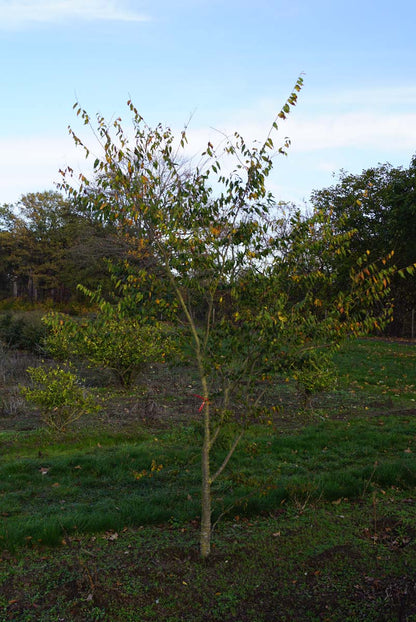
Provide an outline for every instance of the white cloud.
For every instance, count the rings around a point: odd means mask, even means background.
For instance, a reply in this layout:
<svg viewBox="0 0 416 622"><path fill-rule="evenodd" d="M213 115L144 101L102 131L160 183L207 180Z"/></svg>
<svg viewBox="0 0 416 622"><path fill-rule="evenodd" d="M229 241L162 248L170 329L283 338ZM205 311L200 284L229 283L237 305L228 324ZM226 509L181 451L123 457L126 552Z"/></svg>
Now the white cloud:
<svg viewBox="0 0 416 622"><path fill-rule="evenodd" d="M286 136L290 137L291 145L288 158L277 157L269 183L276 197L301 203L304 197L309 197L312 188L325 187L334 183L333 173L343 168L357 174L366 167L376 166L380 162L390 162L396 166L407 166L416 148L416 113L396 111L392 106L389 112L378 109L349 112L336 111L339 106L334 106L326 115L323 111L313 116L309 111L303 112L300 103L286 121L278 121L279 131L272 136L275 146L279 147ZM255 140L265 140L276 113L276 108L260 102L250 110L236 111L222 121L218 120L217 127L232 136L234 130L239 131L248 145ZM218 132L200 127L195 127L191 124L189 135L189 153L198 154L206 146L208 139L215 145L219 145L223 137ZM230 170L228 163L223 162L226 173Z"/></svg>
<svg viewBox="0 0 416 622"><path fill-rule="evenodd" d="M344 148L387 150L416 150L416 86L396 85L397 87L347 90L329 93L318 91L308 93L306 88L301 94L297 105L285 121L278 119L279 133L272 136L277 145L286 136L290 137L293 151L306 152ZM265 98L255 102L252 107L232 111L216 121L216 127L227 133L232 133L237 129L247 141L264 139L268 133L272 123L283 102ZM221 135L211 132L211 140L216 138L215 143L219 141Z"/></svg>
<svg viewBox="0 0 416 622"><path fill-rule="evenodd" d="M279 134L271 133L276 144L287 136L292 140L292 149L302 152L308 152L329 149L348 148L385 150L411 150L416 148L416 88L399 88L384 91L380 89L371 92L360 91L345 93L345 97L338 95L335 101L321 101L315 97L304 102L300 99L297 107L293 109L285 121L278 119ZM282 102L275 103L270 100L260 100L251 109L235 110L217 123L217 127L227 133L232 133L237 129L246 140L265 140ZM221 136L217 134L217 142Z"/></svg>
<svg viewBox="0 0 416 622"><path fill-rule="evenodd" d="M371 113L359 113L331 114L312 117L299 114L293 112L291 117L286 121L279 123L279 130L277 134L272 136L275 145L280 146L287 135L291 141L291 151L299 153L318 152L325 150L351 148L359 150L398 151L402 150L411 151L416 149L416 113L399 114ZM264 140L267 136L273 119L273 115L266 116L262 115L260 120L255 120L255 115L251 114L251 119L247 121L237 120L231 125L227 121L221 125L225 133L232 135L234 130L238 130L247 141ZM217 146L223 138L220 133L210 130L190 127L190 142L200 147L206 146L208 139Z"/></svg>
<svg viewBox="0 0 416 622"><path fill-rule="evenodd" d="M339 90L326 92L309 96L305 93L305 98L316 104L321 106L336 105L344 106L345 105L368 109L369 107L384 108L394 106L416 105L416 86L410 85L390 85L388 88L384 87L378 87L358 89ZM303 94L299 98L302 103Z"/></svg>
<svg viewBox="0 0 416 622"><path fill-rule="evenodd" d="M292 140L293 148L300 152L340 148L372 149L385 150L389 148L393 151L414 149L416 144L416 113L398 114L375 113L351 113L336 115L321 116L317 118L309 118L291 119L286 126L288 133Z"/></svg>
<svg viewBox="0 0 416 622"><path fill-rule="evenodd" d="M395 165L407 165L411 155L416 149L416 113L395 111L393 106L390 113L380 109L337 113L335 105L326 115L323 111L313 117L308 111L303 112L300 104L287 121L279 123L279 132L273 139L277 147L286 135L293 141L287 158L278 158L276 164L277 196L297 200L309 195L311 189L332 183L331 172L344 168L356 172L367 166L375 166L380 161L390 161ZM0 139L0 203L15 202L22 193L42 190L53 187L53 182L58 181L60 177L58 170L68 164L76 171L89 172L90 162L85 160L81 149L75 148L69 136L56 137L32 136ZM237 129L248 142L265 139L276 112L275 107L263 101L249 109L235 111L226 115L217 113L215 127L231 135ZM191 158L194 165L200 162L200 155L206 147L208 140L221 147L224 136L217 131L208 127L194 118L189 127L189 143L184 155ZM86 134L85 139L92 150L97 149L97 153L91 155L92 159L99 154L99 146L94 144L93 136ZM231 163L223 159L224 172L229 172ZM85 130L74 127L78 133ZM182 128L177 127L177 136ZM126 117L124 125L128 126Z"/></svg>
<svg viewBox="0 0 416 622"><path fill-rule="evenodd" d="M38 23L53 23L60 22L70 19L93 20L129 21L147 21L148 17L124 6L126 2L114 0L0 0L0 29L20 28Z"/></svg>
<svg viewBox="0 0 416 622"><path fill-rule="evenodd" d="M76 149L70 137L66 135L62 138L38 136L0 139L0 169L2 173L0 177L0 204L7 203L15 203L22 194L52 189L55 183L61 180L59 169L70 165L77 171L85 168L85 160L80 149Z"/></svg>

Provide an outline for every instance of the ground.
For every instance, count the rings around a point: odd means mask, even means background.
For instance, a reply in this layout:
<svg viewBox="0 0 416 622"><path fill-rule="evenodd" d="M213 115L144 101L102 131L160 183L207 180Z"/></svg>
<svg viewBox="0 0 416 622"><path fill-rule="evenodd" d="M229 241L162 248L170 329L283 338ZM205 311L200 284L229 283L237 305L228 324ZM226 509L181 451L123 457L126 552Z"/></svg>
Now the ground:
<svg viewBox="0 0 416 622"><path fill-rule="evenodd" d="M396 436L399 446L393 460L405 457L404 469L414 470L414 452L416 447L414 362L416 352L413 346L384 343L375 346L361 342L354 353L340 354L339 365L343 379L334 393L316 398L312 411L300 412L297 398L284 381L270 392L270 412L281 439L291 439L290 452L300 465L316 459L312 451L302 456L309 440L302 431L321 422L321 435L333 420L340 446L325 458L341 468L353 448L343 444L343 430L365 430L365 424L376 434L379 429L386 437L375 455L373 446L368 447L369 475L360 494L327 497L311 494L298 481L290 497L259 511L244 512L236 507L223 516L214 530L212 554L204 562L198 550L199 517L95 531L72 531L59 536L59 545L52 547L28 537L25 545L0 549L0 620L55 622L132 621L280 622L317 621L340 622L416 622L416 494L412 478L405 484L372 480L374 456L381 460ZM117 433L128 439L138 427L161 436L173 430L184 429L198 413L197 386L184 373L156 367L144 383L127 395L114 386L108 395L98 425L109 435ZM3 392L2 435L3 460L18 461L30 449L29 441L39 426L39 414L26 408L10 383ZM23 492L18 489L6 494L6 481L0 488L0 520L6 526L11 510L3 504ZM261 458L253 441L243 450L254 465ZM27 366L28 357L16 353L12 369ZM42 465L49 445L41 445L37 459ZM34 488L27 501L36 508L38 489ZM68 451L75 438L67 437Z"/></svg>

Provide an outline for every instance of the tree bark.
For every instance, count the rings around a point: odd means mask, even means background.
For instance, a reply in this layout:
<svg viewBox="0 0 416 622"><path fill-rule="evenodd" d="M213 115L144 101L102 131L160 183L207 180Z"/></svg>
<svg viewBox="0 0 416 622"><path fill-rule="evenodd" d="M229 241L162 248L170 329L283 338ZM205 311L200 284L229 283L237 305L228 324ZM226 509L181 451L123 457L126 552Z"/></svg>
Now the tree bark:
<svg viewBox="0 0 416 622"><path fill-rule="evenodd" d="M200 550L202 558L207 558L210 553L211 547L211 488L210 465L210 423L209 404L206 400L204 407L204 438L202 450L202 478L201 501L201 522L200 545Z"/></svg>

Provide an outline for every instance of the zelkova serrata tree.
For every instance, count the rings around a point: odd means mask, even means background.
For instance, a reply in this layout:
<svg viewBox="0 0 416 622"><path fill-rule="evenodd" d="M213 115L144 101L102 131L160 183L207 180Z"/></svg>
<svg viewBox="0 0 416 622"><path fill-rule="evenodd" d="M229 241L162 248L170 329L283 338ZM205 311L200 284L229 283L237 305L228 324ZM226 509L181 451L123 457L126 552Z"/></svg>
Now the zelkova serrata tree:
<svg viewBox="0 0 416 622"><path fill-rule="evenodd" d="M94 132L101 145L102 153L93 161L94 174L91 180L80 174L79 187L75 187L72 169L64 170L62 187L105 219L117 222L130 238L136 238L135 260L143 258L142 265L163 267L165 287L177 301L176 319L185 353L192 354L199 373L203 435L202 450L201 553L204 558L210 554L211 532L211 488L226 467L243 433L246 422L259 411L264 393L273 376L284 369L295 375L312 366L327 365L329 351L347 334L357 334L374 326L374 316L362 313L373 295L382 298L388 286L389 270L369 266L368 275L359 268L352 272L348 292L331 291L333 275L321 264L326 252L346 253L351 234L332 235L330 222L318 213L306 222L299 214L292 215L289 237L283 235L275 201L265 186L276 152L285 153L289 145L288 138L275 150L272 136L296 102L304 80L299 78L264 142L249 146L238 133L224 140L220 154L209 142L199 164L193 167L180 165L187 142L186 129L177 142L170 128L147 126L132 102L127 102L133 118L134 137L125 132L119 118L109 124L99 115ZM231 421L234 425L235 435L222 462L217 464L213 450L224 424ZM92 127L93 123L87 112L76 103L74 108L85 124ZM84 148L88 157L91 151L70 128L76 143ZM136 286L140 287L144 269L138 270ZM232 171L226 174L221 171L231 163ZM162 314L164 301L159 299Z"/></svg>

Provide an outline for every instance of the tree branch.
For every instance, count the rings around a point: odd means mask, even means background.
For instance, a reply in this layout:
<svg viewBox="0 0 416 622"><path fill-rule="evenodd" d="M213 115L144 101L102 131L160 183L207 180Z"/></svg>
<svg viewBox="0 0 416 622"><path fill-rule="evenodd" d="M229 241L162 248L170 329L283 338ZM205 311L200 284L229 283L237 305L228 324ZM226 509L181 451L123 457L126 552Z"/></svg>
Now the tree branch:
<svg viewBox="0 0 416 622"><path fill-rule="evenodd" d="M233 454L239 442L242 437L244 431L242 430L237 436L234 440L234 441L227 455L219 468L216 472L210 479L210 484L214 483L215 481L221 474L224 470Z"/></svg>

